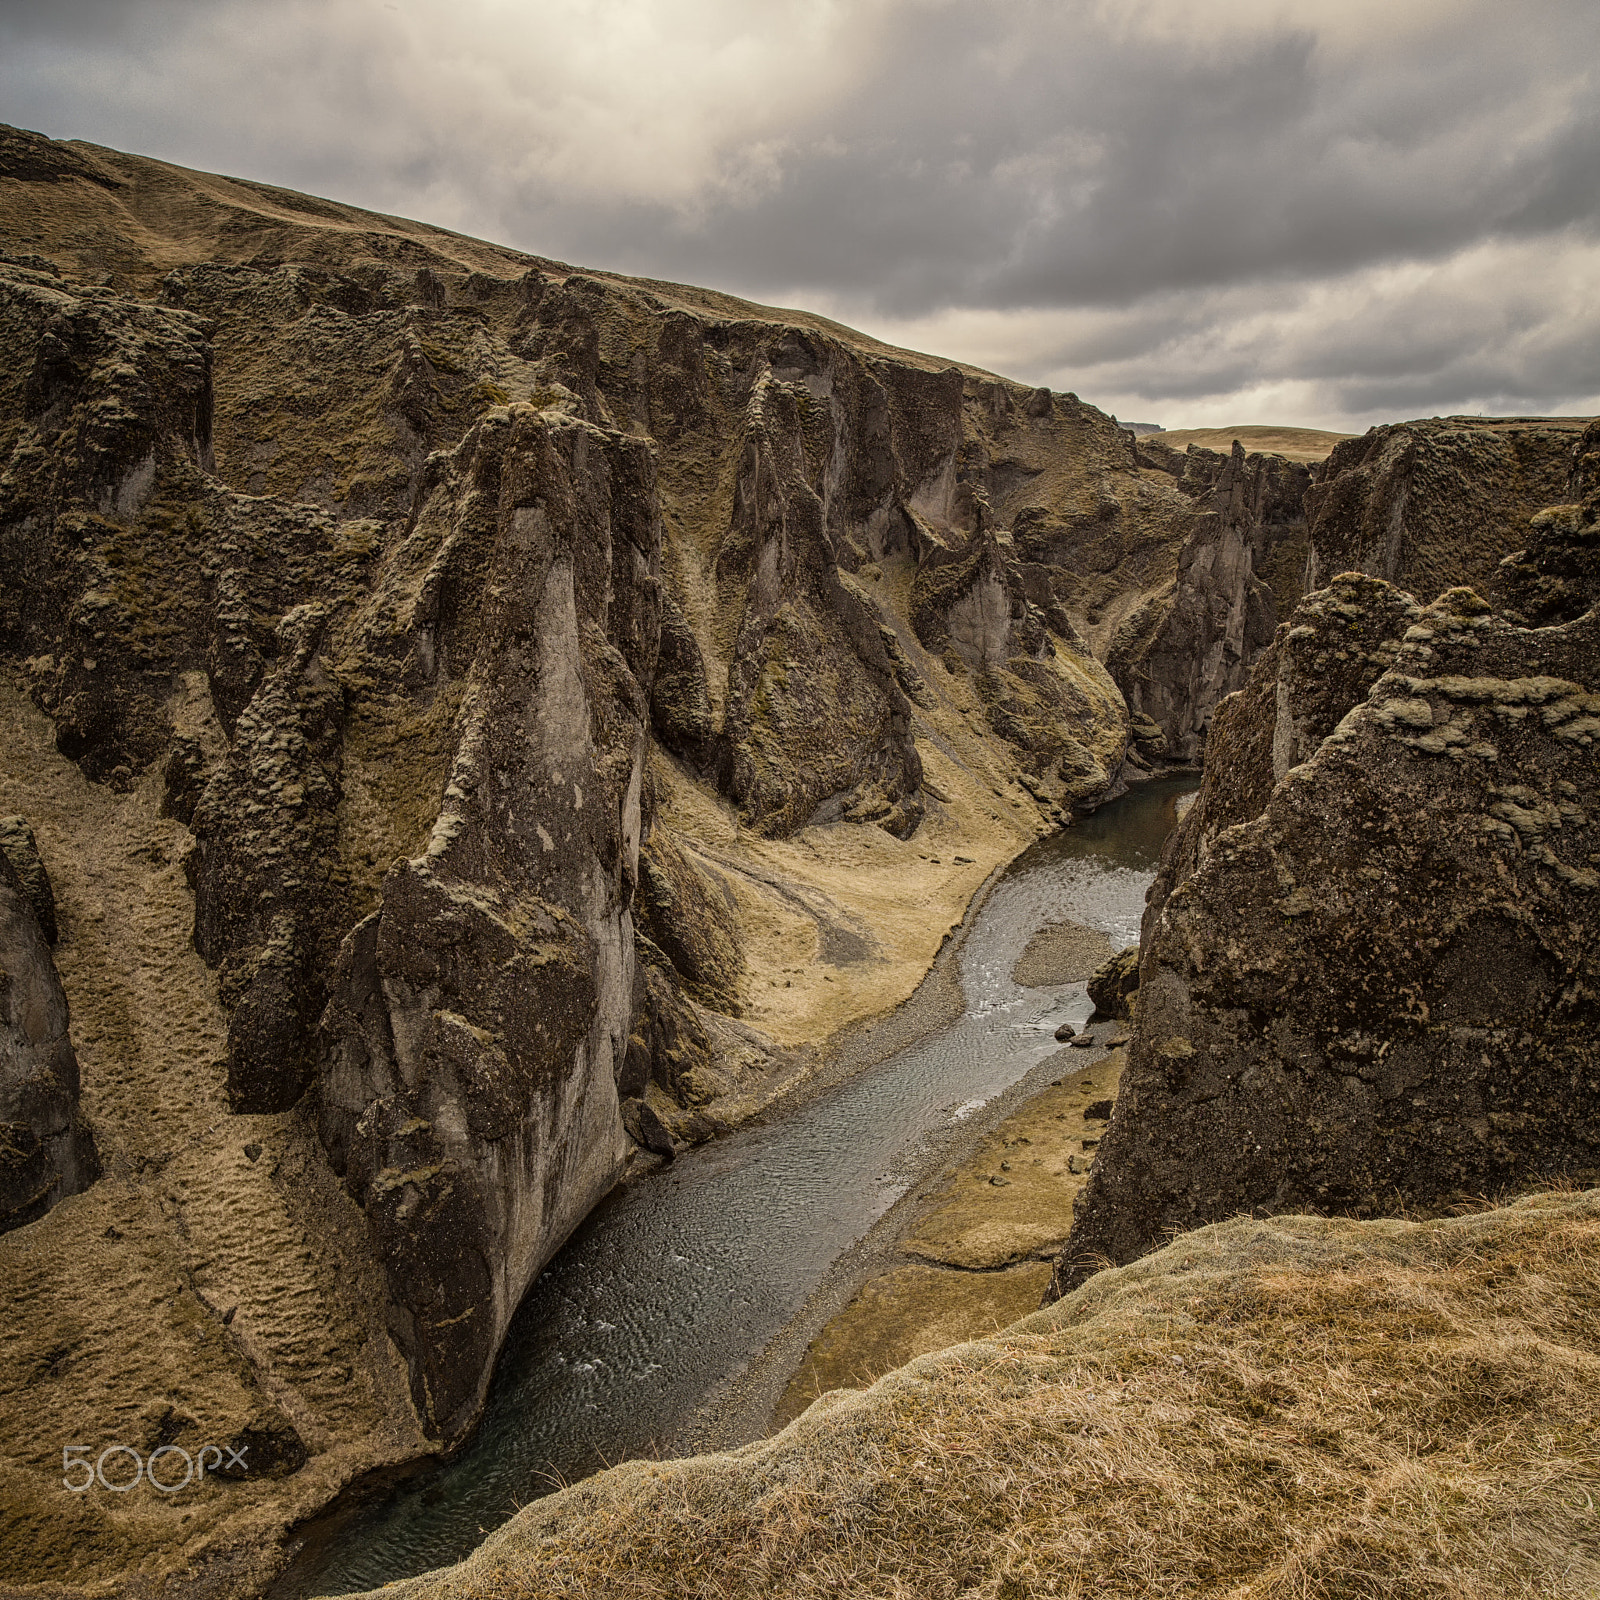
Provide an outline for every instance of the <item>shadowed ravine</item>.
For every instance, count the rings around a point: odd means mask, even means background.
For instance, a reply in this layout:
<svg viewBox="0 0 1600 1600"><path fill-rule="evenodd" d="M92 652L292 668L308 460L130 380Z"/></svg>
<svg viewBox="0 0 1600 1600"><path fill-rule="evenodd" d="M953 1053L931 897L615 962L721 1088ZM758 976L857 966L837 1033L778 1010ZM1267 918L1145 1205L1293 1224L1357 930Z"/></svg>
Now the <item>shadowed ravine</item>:
<svg viewBox="0 0 1600 1600"><path fill-rule="evenodd" d="M1192 778L1151 783L1025 852L1000 879L974 918L958 957L967 1006L958 1024L780 1118L743 1128L713 1145L688 1152L665 1172L616 1192L595 1211L535 1284L517 1314L491 1387L482 1425L459 1455L353 1521L329 1529L275 1593L296 1596L357 1591L460 1559L525 1502L605 1464L637 1454L669 1453L709 1398L726 1387L798 1311L830 1265L944 1153L961 1124L1057 1050L1052 1030L1062 1019L1082 1024L1091 1009L1081 982L1049 990L1019 988L1010 969L1035 930L1067 916L1106 933L1119 949L1136 940L1145 891L1177 800Z"/></svg>

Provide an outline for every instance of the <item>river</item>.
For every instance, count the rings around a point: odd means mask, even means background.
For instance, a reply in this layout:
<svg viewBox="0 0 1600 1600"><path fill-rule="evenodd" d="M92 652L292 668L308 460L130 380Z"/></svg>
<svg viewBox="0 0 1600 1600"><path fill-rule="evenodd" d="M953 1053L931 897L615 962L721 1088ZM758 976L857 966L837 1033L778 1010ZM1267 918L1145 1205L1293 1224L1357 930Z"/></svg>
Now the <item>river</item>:
<svg viewBox="0 0 1600 1600"><path fill-rule="evenodd" d="M620 1458L661 1452L704 1433L707 1412L806 1304L825 1274L919 1178L942 1161L961 1131L1015 1100L1058 1048L1052 1034L1060 1021L1082 1025L1091 1009L1082 983L1039 989L1015 985L1010 970L1030 937L1045 923L1068 918L1105 932L1117 949L1136 941L1144 896L1178 799L1196 780L1186 777L1149 783L1025 851L997 880L969 922L957 954L967 1009L954 1026L811 1099L683 1154L671 1167L616 1191L596 1209L531 1287L510 1328L477 1431L456 1456L402 1483L381 1503L330 1524L273 1594L282 1598L349 1593L457 1561L526 1502Z"/></svg>

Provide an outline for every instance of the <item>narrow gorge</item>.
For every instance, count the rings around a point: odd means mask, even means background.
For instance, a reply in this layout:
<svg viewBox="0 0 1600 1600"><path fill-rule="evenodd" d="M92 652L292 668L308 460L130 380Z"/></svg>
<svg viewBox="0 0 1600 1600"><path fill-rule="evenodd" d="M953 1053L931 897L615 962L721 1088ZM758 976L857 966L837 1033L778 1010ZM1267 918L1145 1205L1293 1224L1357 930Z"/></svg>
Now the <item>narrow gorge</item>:
<svg viewBox="0 0 1600 1600"><path fill-rule="evenodd" d="M1364 1245L1361 1221L1230 1223L1237 1216L1422 1217L1550 1186L1547 1279L1596 1245L1600 1064L1596 1059L1597 430L1582 419L1437 418L1251 451L1135 434L1088 403L713 292L580 269L333 202L0 127L0 969L0 1595L263 1596L307 1527L348 1491L463 1446L528 1289L607 1194L957 1027L979 996L940 952L1005 864L1152 777L1192 771L1201 791L1161 857L1138 949L1107 993L1128 1016L1127 1069L1072 1212L1040 1222L1061 1300L1022 1339L1108 1338L1105 1307L1172 1295L1173 1232L1217 1224L1219 1274L1314 1247L1349 1276L1495 1234L1498 1212ZM755 1528L749 1495L849 1496L879 1412L944 1381L907 1369L858 1400L825 1396L771 1446L603 1475L513 1522L480 1558L530 1594L629 1592L572 1553L648 1568L626 1510L667 1492ZM196 1492L64 1490L63 1451L216 1452L220 1470ZM950 1593L1008 1591L994 1555L962 1557ZM1537 1337L1582 1346L1556 1313Z"/></svg>

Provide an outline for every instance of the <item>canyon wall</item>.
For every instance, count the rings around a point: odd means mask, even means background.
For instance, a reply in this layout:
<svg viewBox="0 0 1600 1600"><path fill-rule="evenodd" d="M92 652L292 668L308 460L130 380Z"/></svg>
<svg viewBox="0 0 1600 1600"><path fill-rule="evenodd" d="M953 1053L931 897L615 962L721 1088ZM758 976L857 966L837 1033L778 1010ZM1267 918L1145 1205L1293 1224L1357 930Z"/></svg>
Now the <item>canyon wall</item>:
<svg viewBox="0 0 1600 1600"><path fill-rule="evenodd" d="M11 886L18 957L5 1065L5 1388L79 1438L195 1447L212 1427L255 1444L266 1471L190 1507L104 1495L74 1503L81 1536L45 1559L53 1435L6 1411L5 1491L16 1506L0 1581L97 1582L109 1571L206 1569L245 1593L279 1562L280 1532L361 1471L454 1442L474 1420L507 1323L531 1277L624 1170L719 1129L808 1068L822 1036L908 994L966 899L999 860L1118 789L1162 748L1090 644L1126 594L1171 587L1193 501L1094 407L713 293L586 272L391 218L95 148L0 130L0 649L8 743L0 806L36 832L57 886L62 938L53 956ZM126 1358L132 1375L112 1402L97 1362Z"/></svg>
<svg viewBox="0 0 1600 1600"><path fill-rule="evenodd" d="M1585 423L1581 418L1436 418L1383 425L1336 445L1304 500L1311 544L1306 588L1321 588L1339 573L1353 569L1386 580L1428 602L1453 585L1464 584L1486 591L1503 556L1523 545L1530 517L1565 497L1572 452Z"/></svg>
<svg viewBox="0 0 1600 1600"><path fill-rule="evenodd" d="M1496 558L1495 586L1516 609L1500 611L1463 585L1426 606L1382 579L1350 571L1306 599L1257 665L1247 687L1219 708L1201 795L1169 842L1146 909L1134 1041L1112 1122L1077 1208L1054 1288L1064 1293L1106 1261L1129 1262L1177 1231L1244 1212L1316 1211L1360 1215L1444 1205L1559 1179L1592 1182L1600 1175L1600 1067L1595 897L1600 890L1595 747L1600 738L1600 620L1594 425L1566 428L1570 501L1534 517L1524 548Z"/></svg>
<svg viewBox="0 0 1600 1600"><path fill-rule="evenodd" d="M80 1072L70 1035L67 999L48 946L57 934L53 894L31 830L21 818L0 818L0 1233L36 1220L60 1200L86 1189L99 1173L94 1141L80 1108Z"/></svg>
<svg viewBox="0 0 1600 1600"><path fill-rule="evenodd" d="M1308 543L1303 504L1314 468L1275 454L1250 453L1236 439L1229 456L1192 446L1182 455L1149 440L1136 445L1137 453L1174 474L1193 508L1171 586L1142 599L1121 621L1107 649L1107 663L1133 712L1161 730L1160 752L1171 760L1193 765L1202 761L1212 713L1220 699L1242 686L1251 664L1301 595Z"/></svg>

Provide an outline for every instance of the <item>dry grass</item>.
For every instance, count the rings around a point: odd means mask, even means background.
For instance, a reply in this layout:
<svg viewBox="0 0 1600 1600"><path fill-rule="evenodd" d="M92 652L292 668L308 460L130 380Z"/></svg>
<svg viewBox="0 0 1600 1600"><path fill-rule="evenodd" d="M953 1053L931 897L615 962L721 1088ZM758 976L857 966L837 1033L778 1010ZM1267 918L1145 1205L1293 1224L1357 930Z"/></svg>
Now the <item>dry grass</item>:
<svg viewBox="0 0 1600 1600"><path fill-rule="evenodd" d="M1600 1192L1536 1197L1499 1210L1423 1224L1312 1219L1242 1220L1184 1236L1153 1258L1094 1278L1072 1297L993 1338L920 1359L865 1392L828 1396L775 1439L732 1454L674 1463L631 1462L527 1510L464 1565L384 1590L397 1600L783 1596L1012 1599L1024 1596L1225 1596L1237 1600L1501 1600L1510 1596L1596 1596L1600 1580Z"/></svg>
<svg viewBox="0 0 1600 1600"><path fill-rule="evenodd" d="M1181 450L1192 444L1227 453L1235 439L1239 440L1247 452L1257 451L1280 454L1291 460L1313 462L1325 459L1337 443L1353 435L1306 428L1271 425L1242 425L1229 428L1172 430L1148 436L1155 440Z"/></svg>

